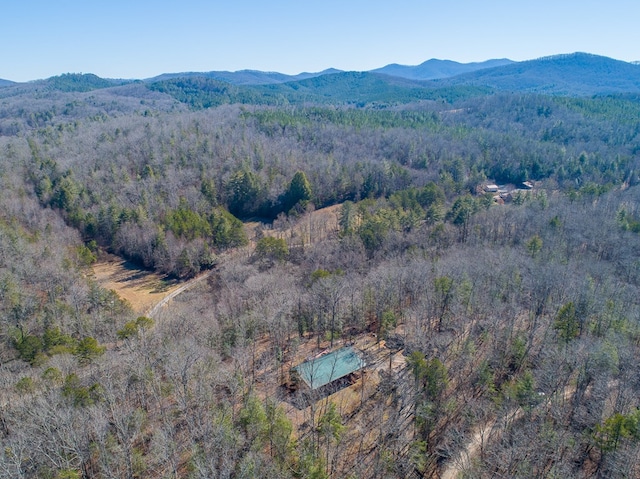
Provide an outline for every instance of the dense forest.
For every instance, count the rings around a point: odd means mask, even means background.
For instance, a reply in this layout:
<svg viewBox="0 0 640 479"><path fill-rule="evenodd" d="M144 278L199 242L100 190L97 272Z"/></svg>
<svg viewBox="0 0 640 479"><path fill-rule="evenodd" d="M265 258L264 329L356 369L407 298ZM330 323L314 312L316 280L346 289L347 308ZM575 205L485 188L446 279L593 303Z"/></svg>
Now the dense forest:
<svg viewBox="0 0 640 479"><path fill-rule="evenodd" d="M148 82L115 82L90 75L64 75L49 81L3 86L0 95L0 478L182 478L627 477L640 476L640 195L640 102L637 91L591 96L546 94L466 84L417 83L365 73L340 73L276 85L238 86L207 77L180 77ZM96 282L91 267L109 253L178 281L210 275L150 318ZM345 382L316 391L293 387L290 371L303 357L349 344L361 348L367 366ZM314 215L329 206L338 212L335 225Z"/></svg>

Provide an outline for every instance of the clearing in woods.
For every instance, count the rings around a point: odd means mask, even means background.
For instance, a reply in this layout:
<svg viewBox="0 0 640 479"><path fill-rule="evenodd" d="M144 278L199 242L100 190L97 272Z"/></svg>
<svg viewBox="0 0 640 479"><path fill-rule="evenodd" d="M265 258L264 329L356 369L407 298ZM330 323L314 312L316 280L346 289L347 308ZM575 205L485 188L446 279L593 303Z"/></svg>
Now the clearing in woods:
<svg viewBox="0 0 640 479"><path fill-rule="evenodd" d="M180 287L180 283L176 280L171 280L164 276L152 271L141 269L137 266L116 256L109 255L106 260L101 261L93 265L94 276L99 285L106 289L115 291L119 297L125 300L129 303L136 314L145 314L172 292Z"/></svg>
<svg viewBox="0 0 640 479"><path fill-rule="evenodd" d="M151 271L143 269L113 254L93 265L94 276L99 285L106 289L115 291L119 297L129 302L134 312L140 315L148 314L167 297L186 284L185 283ZM264 234L281 237L292 243L308 244L323 239L337 231L338 217L340 205L336 205L315 211L301 217L296 223L281 229L265 229L265 225L256 222L245 224L245 229L250 240L250 247L255 246L254 241L257 230L261 229Z"/></svg>

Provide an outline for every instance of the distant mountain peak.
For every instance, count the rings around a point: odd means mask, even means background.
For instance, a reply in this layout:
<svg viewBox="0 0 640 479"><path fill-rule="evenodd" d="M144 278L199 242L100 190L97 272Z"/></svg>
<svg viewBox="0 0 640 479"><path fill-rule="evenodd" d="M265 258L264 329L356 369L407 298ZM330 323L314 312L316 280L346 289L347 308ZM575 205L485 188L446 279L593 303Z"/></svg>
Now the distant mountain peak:
<svg viewBox="0 0 640 479"><path fill-rule="evenodd" d="M635 61L627 62L609 57L585 52L575 52L571 53L564 53L541 57L537 59L525 61L519 63L536 62L543 62L547 61L551 62L574 61L581 61L588 62L592 61L615 62L626 63L638 65L640 61Z"/></svg>
<svg viewBox="0 0 640 479"><path fill-rule="evenodd" d="M409 66L397 64L392 64L370 71L372 72L414 80L433 80L447 78L484 69L507 65L514 62L507 59L493 59L482 62L466 63L461 63L450 60L430 59L416 66Z"/></svg>
<svg viewBox="0 0 640 479"><path fill-rule="evenodd" d="M598 55L582 52L574 52L572 53L564 53L545 56L539 58L531 61L553 61L569 59L582 58L596 58L600 56Z"/></svg>
<svg viewBox="0 0 640 479"><path fill-rule="evenodd" d="M37 80L29 83L40 86L56 90L67 92L84 92L111 87L118 86L133 82L133 80L128 80L106 79L91 73L65 73L60 75L41 80Z"/></svg>

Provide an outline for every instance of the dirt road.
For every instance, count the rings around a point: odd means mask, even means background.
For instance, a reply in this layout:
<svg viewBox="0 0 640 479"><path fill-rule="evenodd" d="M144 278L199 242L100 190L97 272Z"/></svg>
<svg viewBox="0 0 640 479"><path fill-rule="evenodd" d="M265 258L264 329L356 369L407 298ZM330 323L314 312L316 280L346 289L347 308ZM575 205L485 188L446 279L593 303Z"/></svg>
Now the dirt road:
<svg viewBox="0 0 640 479"><path fill-rule="evenodd" d="M156 320L156 316L166 304L178 295L189 289L198 283L209 277L213 274L214 270L210 270L184 283L180 286L178 288L174 289L156 304L145 313L145 315Z"/></svg>
<svg viewBox="0 0 640 479"><path fill-rule="evenodd" d="M469 469L473 460L477 458L481 450L481 446L499 438L504 429L503 427L497 427L499 418L495 418L485 422L476 428L472 437L466 444L460 452L447 462L443 471L440 476L441 479L455 479L464 471ZM538 404L536 407L549 407L555 401L566 401L575 393L575 385L565 387L565 388L560 396L552 396ZM524 416L525 412L520 406L509 411L500 419L504 421L506 418L510 424L520 419Z"/></svg>

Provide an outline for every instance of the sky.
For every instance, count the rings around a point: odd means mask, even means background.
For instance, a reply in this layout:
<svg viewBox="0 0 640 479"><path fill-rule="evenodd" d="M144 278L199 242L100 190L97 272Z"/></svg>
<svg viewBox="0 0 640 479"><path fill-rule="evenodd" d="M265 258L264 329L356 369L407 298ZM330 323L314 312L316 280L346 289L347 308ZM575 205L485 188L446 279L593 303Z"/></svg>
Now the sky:
<svg viewBox="0 0 640 479"><path fill-rule="evenodd" d="M0 78L15 81L29 81L66 73L92 73L105 78L145 79L164 73L250 69L285 73L316 72L329 68L358 71L366 71L390 64L417 65L431 58L446 59L464 63L500 58L522 61L561 53L586 52L626 61L640 61L640 2L636 0L335 0L310 1L300 0L108 0L0 0Z"/></svg>

